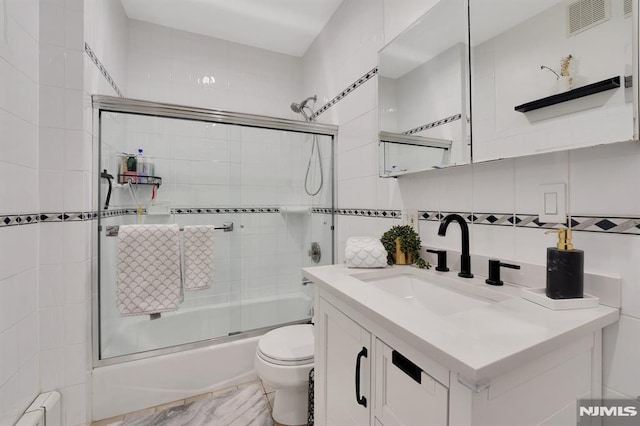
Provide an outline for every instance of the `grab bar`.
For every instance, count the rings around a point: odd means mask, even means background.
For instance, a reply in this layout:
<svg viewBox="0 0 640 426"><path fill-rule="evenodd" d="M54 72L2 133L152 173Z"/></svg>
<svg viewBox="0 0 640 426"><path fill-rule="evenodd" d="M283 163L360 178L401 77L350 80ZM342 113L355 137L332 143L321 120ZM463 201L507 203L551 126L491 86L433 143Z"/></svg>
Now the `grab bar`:
<svg viewBox="0 0 640 426"><path fill-rule="evenodd" d="M118 236L119 226L115 224L115 226L105 226L106 232L106 237L113 237ZM219 230L224 230L224 232L230 232L234 230L234 226L233 222L226 222L219 226L215 226L214 229ZM184 231L184 227L180 227L180 231ZM98 231L102 231L102 226L100 226Z"/></svg>

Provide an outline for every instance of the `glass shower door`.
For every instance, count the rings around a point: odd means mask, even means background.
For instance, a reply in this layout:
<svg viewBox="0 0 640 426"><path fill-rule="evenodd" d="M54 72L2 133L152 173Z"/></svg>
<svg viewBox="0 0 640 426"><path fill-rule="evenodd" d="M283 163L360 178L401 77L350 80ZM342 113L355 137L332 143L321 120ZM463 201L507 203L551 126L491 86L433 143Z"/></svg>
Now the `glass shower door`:
<svg viewBox="0 0 640 426"><path fill-rule="evenodd" d="M174 113L169 106L153 104L149 113L100 111L99 167L102 172L99 186L98 279L98 312L99 360L111 363L206 345L213 340L226 341L240 334L308 320L312 315L313 285L303 280L301 269L307 266L333 264L333 135L313 134L314 124L289 122L262 117L237 115L234 119L242 124L229 124L210 119L209 112L180 108ZM205 289L191 290L182 289L182 298L176 310L156 314L126 315L117 307L118 281L118 234L120 225L176 224L182 229L188 226L215 226L213 241L213 275ZM135 154L142 148L142 162ZM133 101L135 108L144 101ZM157 110L166 116L154 115ZM196 120L192 115L204 115Z"/></svg>
<svg viewBox="0 0 640 426"><path fill-rule="evenodd" d="M108 182L104 178L101 184L100 240L100 359L110 358L228 336L239 329L238 316L232 309L239 309L239 304L233 302L240 284L239 260L233 258L233 252L238 250L240 239L239 234L221 229L215 231L213 248L214 266L213 280L207 288L191 291L183 290L183 299L177 310L156 315L124 316L116 306L118 226L132 224L178 224L182 230L185 226L202 225L213 225L220 228L238 219L224 207L234 201L230 185L232 173L237 164L231 164L228 135L234 126L143 115L102 112L101 117L100 169L113 176L111 194L108 206L106 200ZM137 150L141 148L143 161L154 166L143 174L138 170L126 171L126 161L136 157Z"/></svg>
<svg viewBox="0 0 640 426"><path fill-rule="evenodd" d="M332 140L330 136L271 129L243 127L231 143L240 146L238 162L240 170L238 187L243 214L240 221L241 249L241 262L240 317L241 331L245 331L305 320L311 318L313 302L313 286L303 280L301 269L307 266L333 263L332 172L331 168ZM312 246L318 252L317 263L312 260Z"/></svg>

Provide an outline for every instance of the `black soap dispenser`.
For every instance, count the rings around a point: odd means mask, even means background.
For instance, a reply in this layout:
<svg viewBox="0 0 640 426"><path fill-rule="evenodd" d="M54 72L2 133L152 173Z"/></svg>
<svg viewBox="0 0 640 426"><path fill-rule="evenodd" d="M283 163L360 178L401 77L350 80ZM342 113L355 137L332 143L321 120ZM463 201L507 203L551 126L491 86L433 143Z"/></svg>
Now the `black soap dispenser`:
<svg viewBox="0 0 640 426"><path fill-rule="evenodd" d="M556 299L583 298L584 254L582 250L574 249L571 240L571 229L562 229L550 230L545 233L558 233L558 240L557 247L551 247L547 248L547 263L546 294L548 298Z"/></svg>

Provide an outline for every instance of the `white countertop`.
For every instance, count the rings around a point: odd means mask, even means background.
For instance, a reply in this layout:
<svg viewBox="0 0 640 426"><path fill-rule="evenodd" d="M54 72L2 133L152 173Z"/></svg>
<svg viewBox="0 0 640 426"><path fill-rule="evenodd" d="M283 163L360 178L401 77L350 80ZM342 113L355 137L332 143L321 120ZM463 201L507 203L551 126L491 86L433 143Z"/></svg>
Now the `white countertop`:
<svg viewBox="0 0 640 426"><path fill-rule="evenodd" d="M422 270L409 266L395 266L377 270L348 268L344 265L329 265L302 269L304 276L314 281L320 290L326 291L382 328L401 337L417 349L450 370L456 372L469 381L478 384L518 367L582 336L589 334L617 321L619 317L619 309L601 305L594 308L554 311L526 300L520 297L521 287L507 284L499 287L485 285L483 276L470 279L459 278L454 271L443 273L432 270ZM444 316L411 305L359 279L372 274L393 275L408 272L445 285L465 285L478 294L499 294L502 300L477 308Z"/></svg>

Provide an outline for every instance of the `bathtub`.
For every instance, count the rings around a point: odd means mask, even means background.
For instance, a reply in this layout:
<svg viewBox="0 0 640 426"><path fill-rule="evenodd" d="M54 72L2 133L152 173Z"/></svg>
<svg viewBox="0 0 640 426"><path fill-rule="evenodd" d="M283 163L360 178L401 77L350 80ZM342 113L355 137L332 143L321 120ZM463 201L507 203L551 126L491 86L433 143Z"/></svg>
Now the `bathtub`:
<svg viewBox="0 0 640 426"><path fill-rule="evenodd" d="M94 368L92 377L93 395L93 419L98 420L189 397L258 379L253 366L253 360L259 337L269 329L260 328L291 322L307 317L313 299L303 293L294 293L276 297L262 298L232 306L227 305L195 307L165 314L159 319L150 321L147 317L139 317L124 323L102 352L109 358L109 353L135 353L134 358L146 355L138 352L165 346L186 343L183 347L173 347L169 349L177 352L123 362ZM230 321L240 325L240 330L260 330L229 337L224 337L206 342L212 335L226 335L225 330L229 330Z"/></svg>

